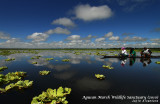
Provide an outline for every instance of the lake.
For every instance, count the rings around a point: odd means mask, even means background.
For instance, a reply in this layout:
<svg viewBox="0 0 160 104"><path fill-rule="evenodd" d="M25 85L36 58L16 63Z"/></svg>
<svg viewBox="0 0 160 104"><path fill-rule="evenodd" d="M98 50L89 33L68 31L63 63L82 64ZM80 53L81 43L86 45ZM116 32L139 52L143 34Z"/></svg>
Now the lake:
<svg viewBox="0 0 160 104"><path fill-rule="evenodd" d="M44 50L38 52L38 54L30 53L17 53L4 56L2 54L0 57L0 66L7 66L8 68L0 73L1 74L6 74L9 72L22 71L27 72L27 76L23 80L33 80L33 86L29 88L22 90L11 90L5 93L0 93L0 100L1 104L12 104L10 103L19 104L30 104L33 97L37 96L49 88L56 89L61 86L63 87L67 87L72 89L71 94L67 95L67 99L70 104L105 104L109 103L114 104L134 104L137 102L143 102L143 104L149 104L154 102L154 104L158 104L159 97L160 91L160 65L154 62L160 61L160 58L142 59L138 58L134 59L129 59L121 60L117 58L108 58L102 59L102 55L96 55L94 51L64 51ZM52 72L49 75L43 76L38 73L43 70L48 70ZM95 77L95 74L101 74L105 75L105 80L100 80ZM103 65L109 65L115 68L113 69L106 69L101 66ZM109 52L101 51L101 53L113 54L117 54L117 52ZM4 60L8 58L15 58L15 60L7 62ZM38 59L31 59L31 57L38 56L42 56ZM70 59L70 62L63 62L62 59ZM45 58L55 58L52 60L46 61ZM0 87L4 88L7 85L1 85ZM32 62L37 62L37 64L32 64ZM155 53L156 55L160 53Z"/></svg>

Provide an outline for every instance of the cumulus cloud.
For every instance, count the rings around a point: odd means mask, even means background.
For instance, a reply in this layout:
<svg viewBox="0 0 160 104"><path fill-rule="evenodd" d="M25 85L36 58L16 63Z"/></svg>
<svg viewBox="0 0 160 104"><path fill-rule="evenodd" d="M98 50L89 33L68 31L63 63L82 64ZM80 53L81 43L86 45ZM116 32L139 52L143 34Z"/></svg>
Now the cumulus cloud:
<svg viewBox="0 0 160 104"><path fill-rule="evenodd" d="M84 5L80 5L76 6L74 12L76 16L76 18L81 19L85 21L99 20L104 19L111 17L113 13L112 14L112 10L106 5L100 6L91 6L88 4Z"/></svg>
<svg viewBox="0 0 160 104"><path fill-rule="evenodd" d="M38 33L37 32L33 33L33 34L28 36L27 38L29 39L33 39L33 43L34 42L46 41L47 37L48 39L48 34L42 33Z"/></svg>
<svg viewBox="0 0 160 104"><path fill-rule="evenodd" d="M111 40L119 40L120 39L119 36L112 36L108 39Z"/></svg>
<svg viewBox="0 0 160 104"><path fill-rule="evenodd" d="M105 38L99 38L95 39L96 42L100 42L105 41Z"/></svg>
<svg viewBox="0 0 160 104"><path fill-rule="evenodd" d="M81 39L84 40L90 40L97 37L97 36L88 35L87 37Z"/></svg>
<svg viewBox="0 0 160 104"><path fill-rule="evenodd" d="M66 38L68 39L65 40L79 40L80 39L80 35L72 35Z"/></svg>
<svg viewBox="0 0 160 104"><path fill-rule="evenodd" d="M0 39L10 39L10 38L9 34L2 32L0 32Z"/></svg>
<svg viewBox="0 0 160 104"><path fill-rule="evenodd" d="M64 17L65 18L60 18L53 21L52 24L62 25L68 27L69 26L74 27L75 25L75 24L71 19Z"/></svg>
<svg viewBox="0 0 160 104"><path fill-rule="evenodd" d="M105 37L106 38L113 36L113 32L109 32L103 36Z"/></svg>
<svg viewBox="0 0 160 104"><path fill-rule="evenodd" d="M59 27L58 27L54 29L51 29L45 32L45 33L50 35L51 34L70 34L71 32L67 29Z"/></svg>
<svg viewBox="0 0 160 104"><path fill-rule="evenodd" d="M156 42L160 42L160 38L155 38L157 39L149 39L152 41Z"/></svg>
<svg viewBox="0 0 160 104"><path fill-rule="evenodd" d="M16 38L12 38L8 40L7 39L6 43L15 43L20 41L20 40Z"/></svg>
<svg viewBox="0 0 160 104"><path fill-rule="evenodd" d="M127 36L129 37L126 37L122 40L124 41L133 42L137 41L135 42L141 41L139 42L143 41L146 41L147 39L148 38L136 37L137 36L130 38L132 37Z"/></svg>

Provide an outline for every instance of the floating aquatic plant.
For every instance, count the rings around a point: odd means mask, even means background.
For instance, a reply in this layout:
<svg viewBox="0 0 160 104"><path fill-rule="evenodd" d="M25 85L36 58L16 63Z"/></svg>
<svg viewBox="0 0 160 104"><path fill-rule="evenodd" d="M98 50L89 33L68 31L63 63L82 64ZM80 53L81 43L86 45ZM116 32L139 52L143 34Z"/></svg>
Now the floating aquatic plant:
<svg viewBox="0 0 160 104"><path fill-rule="evenodd" d="M158 61L154 63L159 64L160 64L160 61Z"/></svg>
<svg viewBox="0 0 160 104"><path fill-rule="evenodd" d="M104 65L101 67L109 69L115 69L109 65Z"/></svg>
<svg viewBox="0 0 160 104"><path fill-rule="evenodd" d="M37 64L37 62L32 62L32 64Z"/></svg>
<svg viewBox="0 0 160 104"><path fill-rule="evenodd" d="M5 61L12 61L16 59L14 58L7 58L9 59L5 59Z"/></svg>
<svg viewBox="0 0 160 104"><path fill-rule="evenodd" d="M0 67L0 71L2 71L6 69L8 69L8 67L6 66L2 66L4 67Z"/></svg>
<svg viewBox="0 0 160 104"><path fill-rule="evenodd" d="M66 99L66 95L69 94L70 94L71 90L71 88L65 88L59 87L58 89L54 89L48 88L46 92L43 91L42 94L41 94L38 96L36 96L32 99L31 104L55 104L60 103L67 104L68 102Z"/></svg>
<svg viewBox="0 0 160 104"><path fill-rule="evenodd" d="M69 59L64 59L61 61L65 62L69 62L71 60Z"/></svg>
<svg viewBox="0 0 160 104"><path fill-rule="evenodd" d="M0 74L0 83L5 84L10 83L12 81L21 80L26 74L26 72L20 72L22 71L18 72L10 72L7 74L6 75Z"/></svg>
<svg viewBox="0 0 160 104"><path fill-rule="evenodd" d="M38 59L42 56L35 56L30 59Z"/></svg>
<svg viewBox="0 0 160 104"><path fill-rule="evenodd" d="M12 83L8 85L4 88L0 88L0 93L4 93L9 90L13 88L18 88L19 89L31 87L33 83L33 81L28 81L30 80L20 81L22 80L18 81L17 83Z"/></svg>
<svg viewBox="0 0 160 104"><path fill-rule="evenodd" d="M55 59L53 58L46 58L47 61Z"/></svg>
<svg viewBox="0 0 160 104"><path fill-rule="evenodd" d="M52 71L42 70L44 71L39 71L39 74L42 75L47 75Z"/></svg>
<svg viewBox="0 0 160 104"><path fill-rule="evenodd" d="M104 75L100 74L95 74L95 77L98 79L104 79L106 77Z"/></svg>

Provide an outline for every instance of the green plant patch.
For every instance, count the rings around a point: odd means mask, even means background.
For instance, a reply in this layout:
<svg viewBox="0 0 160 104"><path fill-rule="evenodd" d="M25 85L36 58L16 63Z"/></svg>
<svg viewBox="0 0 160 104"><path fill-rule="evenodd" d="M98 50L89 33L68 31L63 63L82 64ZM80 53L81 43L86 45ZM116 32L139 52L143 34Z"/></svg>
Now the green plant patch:
<svg viewBox="0 0 160 104"><path fill-rule="evenodd" d="M69 59L64 59L61 61L65 62L69 62L71 60Z"/></svg>
<svg viewBox="0 0 160 104"><path fill-rule="evenodd" d="M32 64L37 64L37 62L32 62Z"/></svg>
<svg viewBox="0 0 160 104"><path fill-rule="evenodd" d="M19 80L20 80L24 77L26 76L26 72L20 72L22 71L18 72L10 72L7 74L6 75L0 74L0 84L7 84L14 81Z"/></svg>
<svg viewBox="0 0 160 104"><path fill-rule="evenodd" d="M26 80L24 81L21 80L16 83L12 83L8 85L4 88L0 88L0 93L4 93L11 89L16 88L21 89L31 87L33 83L33 81Z"/></svg>
<svg viewBox="0 0 160 104"><path fill-rule="evenodd" d="M53 58L46 58L47 61L55 59Z"/></svg>
<svg viewBox="0 0 160 104"><path fill-rule="evenodd" d="M42 56L35 56L30 59L38 59Z"/></svg>
<svg viewBox="0 0 160 104"><path fill-rule="evenodd" d="M65 88L59 87L58 89L54 89L48 88L46 92L43 91L42 94L41 94L38 96L33 97L32 102L31 100L31 104L55 104L59 103L68 104L68 101L66 99L66 95L71 93L71 88Z"/></svg>
<svg viewBox="0 0 160 104"><path fill-rule="evenodd" d="M39 74L42 75L47 75L52 71L42 70L44 71L39 71Z"/></svg>
<svg viewBox="0 0 160 104"><path fill-rule="evenodd" d="M4 67L0 67L0 72L6 70L4 69L8 69L8 67L7 66L2 66Z"/></svg>
<svg viewBox="0 0 160 104"><path fill-rule="evenodd" d="M5 61L12 61L16 59L14 58L7 58L9 59L5 59Z"/></svg>
<svg viewBox="0 0 160 104"><path fill-rule="evenodd" d="M104 65L101 67L108 69L115 69L109 65Z"/></svg>
<svg viewBox="0 0 160 104"><path fill-rule="evenodd" d="M104 75L100 74L95 74L95 77L98 79L104 79L106 77Z"/></svg>
<svg viewBox="0 0 160 104"><path fill-rule="evenodd" d="M159 64L160 64L160 61L158 61L154 63Z"/></svg>

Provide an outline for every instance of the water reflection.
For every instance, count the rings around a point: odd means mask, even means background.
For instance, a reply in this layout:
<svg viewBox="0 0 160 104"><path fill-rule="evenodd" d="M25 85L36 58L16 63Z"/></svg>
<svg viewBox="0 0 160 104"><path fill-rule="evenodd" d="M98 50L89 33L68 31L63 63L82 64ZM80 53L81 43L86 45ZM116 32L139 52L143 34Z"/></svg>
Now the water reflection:
<svg viewBox="0 0 160 104"><path fill-rule="evenodd" d="M141 58L140 61L143 65L143 67L146 67L147 66L152 62L150 58Z"/></svg>
<svg viewBox="0 0 160 104"><path fill-rule="evenodd" d="M129 65L132 66L135 62L136 58L129 58Z"/></svg>
<svg viewBox="0 0 160 104"><path fill-rule="evenodd" d="M95 79L97 78L93 78L85 77L77 81L76 86L78 89L85 91L89 91L102 90L106 90L110 88L110 83L109 82L105 80L100 80L102 81Z"/></svg>

